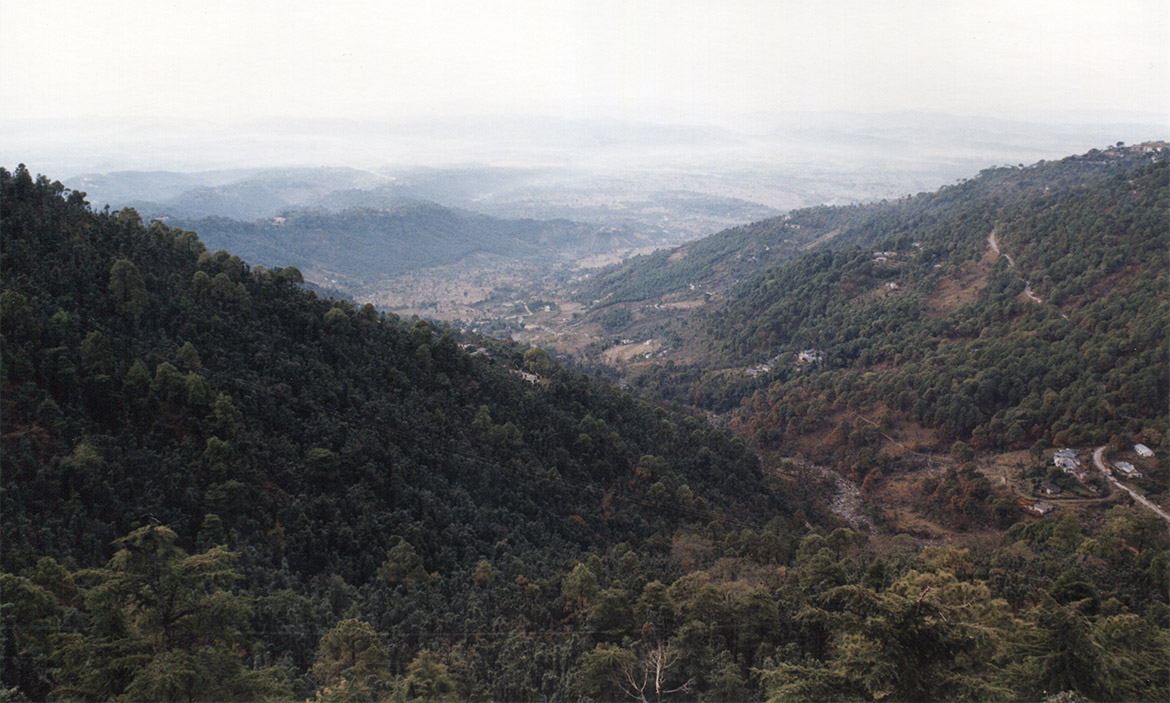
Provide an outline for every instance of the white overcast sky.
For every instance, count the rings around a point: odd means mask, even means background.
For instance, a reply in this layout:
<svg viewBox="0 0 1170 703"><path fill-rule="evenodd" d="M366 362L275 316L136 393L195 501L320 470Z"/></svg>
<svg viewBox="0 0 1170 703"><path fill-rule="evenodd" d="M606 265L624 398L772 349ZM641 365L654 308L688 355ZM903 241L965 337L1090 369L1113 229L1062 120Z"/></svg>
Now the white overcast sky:
<svg viewBox="0 0 1170 703"><path fill-rule="evenodd" d="M1139 113L1170 124L1170 2L1163 0L746 0L634 0L388 1L148 0L0 0L0 116L21 119L109 116L214 119L278 117L384 118L463 114L531 114L572 117L600 115L658 121L729 123L739 115L766 112L837 110L862 111L920 110L1017 118L1051 117L1061 113L1095 113L1101 117Z"/></svg>

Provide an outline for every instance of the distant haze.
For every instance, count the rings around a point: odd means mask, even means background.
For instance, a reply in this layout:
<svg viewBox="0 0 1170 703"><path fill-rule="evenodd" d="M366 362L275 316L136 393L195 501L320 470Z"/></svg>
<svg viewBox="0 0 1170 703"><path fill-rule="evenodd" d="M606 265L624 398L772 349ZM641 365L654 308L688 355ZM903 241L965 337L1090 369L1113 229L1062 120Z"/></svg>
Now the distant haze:
<svg viewBox="0 0 1170 703"><path fill-rule="evenodd" d="M928 0L806 2L769 0L717 2L670 1L330 2L201 0L197 2L114 0L81 2L0 0L0 38L7 58L0 66L0 156L10 168L16 160L68 169L205 168L286 163L345 163L426 159L535 158L517 119L576 125L597 120L646 125L705 125L735 134L769 132L796 116L822 114L941 113L1037 123L1170 125L1169 3L1159 0L1071 0L951 2ZM542 126L538 159L562 159L552 133ZM720 145L705 131L693 141L700 150ZM1165 136L1132 130L1113 137L1130 140ZM587 149L572 129L563 149Z"/></svg>

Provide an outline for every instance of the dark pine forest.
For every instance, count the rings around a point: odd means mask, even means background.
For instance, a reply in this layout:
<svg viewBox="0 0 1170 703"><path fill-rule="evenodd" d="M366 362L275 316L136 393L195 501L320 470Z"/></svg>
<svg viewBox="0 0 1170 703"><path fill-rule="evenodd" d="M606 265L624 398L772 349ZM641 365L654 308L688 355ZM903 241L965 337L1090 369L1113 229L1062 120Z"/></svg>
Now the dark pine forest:
<svg viewBox="0 0 1170 703"><path fill-rule="evenodd" d="M741 400L741 436L602 382L541 350L494 339L462 337L440 325L321 297L306 289L298 269L255 267L226 251L208 251L196 233L142 220L132 209L94 211L81 194L22 167L0 171L0 421L2 425L0 691L1 700L313 700L317 701L540 700L1164 700L1170 688L1170 555L1164 523L1149 511L1118 503L1085 520L1073 513L1010 521L977 543L927 544L910 537L849 529L818 506L815 481L796 490L764 466L756 440L776 442L810 405L820 408L838 393L829 375L785 379ZM942 400L976 351L1011 357L992 342L955 346L945 338L967 334L910 312L911 327L885 329L868 322L833 272L858 270L853 280L887 281L866 253L821 252L804 274L778 268L743 288L713 332L745 359L782 343L823 345L846 370L863 354L899 365L901 375L855 386L982 448L1018 432L1020 443L1051 438L1067 399L1000 378L970 406ZM1066 225L1070 208L1043 204L1008 210L1003 236L1049 297L1083 302L1108 344L1086 357L1054 340L1054 368L1076 388L1137 412L1165 400L1164 383L1141 374L1166 353L1139 330L1109 324L1128 308L1165 310L1165 288L1103 252L1092 276L1057 285L1066 262L1037 234L1067 228L1065 247L1091 257L1095 229ZM1156 221L1129 216L1166 203L1165 163L1131 175L1104 228L1123 246L1164 261L1166 245L1147 245ZM1020 323L1013 314L1018 285L1007 271L995 274L981 324L1040 341L1058 324L1048 312ZM882 343L869 351L801 322L831 317ZM1099 286L1128 274L1148 301L1089 295ZM1067 432L1088 439L1097 418L1073 414ZM987 222L974 212L972 230L985 238ZM913 272L903 270L903 287L916 292ZM824 294L787 296L805 284ZM921 261L923 281L939 260Z"/></svg>

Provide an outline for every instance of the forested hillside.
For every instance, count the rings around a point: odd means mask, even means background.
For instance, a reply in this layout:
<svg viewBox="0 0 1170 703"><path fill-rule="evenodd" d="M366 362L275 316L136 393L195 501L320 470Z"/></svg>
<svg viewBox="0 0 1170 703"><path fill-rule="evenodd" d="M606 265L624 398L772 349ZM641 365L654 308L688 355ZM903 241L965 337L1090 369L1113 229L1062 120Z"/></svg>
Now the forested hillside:
<svg viewBox="0 0 1170 703"><path fill-rule="evenodd" d="M159 225L144 226L133 211L90 213L81 197L22 170L4 174L3 266L4 570L44 569L46 556L76 568L100 567L113 556L116 538L159 540L192 553L223 543L235 551L241 586L261 595L241 631L260 629L261 648L240 642L253 661L309 672L319 637L342 615L361 612L380 630L400 633L387 646L394 669L401 671L419 647L470 641L473 632L515 631L515 637L490 637L476 681L498 666L496 647L546 650L523 633L561 629L560 579L589 554L613 555L598 576L619 571L667 577L670 536L685 524L725 529L764 525L774 515L791 516L780 495L765 488L757 460L739 443L688 418L672 416L552 365L544 353L496 347L473 356L423 322L406 323L299 291L297 270L252 268L225 252L208 253L193 233ZM61 645L22 630L4 679L37 698L59 687L90 686L97 667L125 667L120 632L81 628L88 643L112 646L108 661L65 662L54 677L44 660ZM554 693L557 680L543 681L538 668L514 675L538 697ZM76 597L59 605L96 617L100 608ZM94 588L114 588L112 572L78 578ZM109 677L107 695L120 695L131 678ZM28 627L41 628L64 612L52 608ZM534 385L509 372L520 367L541 377ZM566 658L581 645L553 650Z"/></svg>
<svg viewBox="0 0 1170 703"><path fill-rule="evenodd" d="M1170 370L1166 345L1170 310L1166 233L1170 230L1170 162L1128 159L1124 168L1095 168L1078 160L1052 166L1048 178L1019 169L986 175L992 197L966 197L947 213L922 222L902 219L885 228L866 248L848 247L809 255L743 284L712 323L712 335L725 340L734 356L765 358L812 347L824 355L819 364L800 374L786 368L773 385L753 399L744 419L781 432L817 422L808 416L829 412L828 407L860 409L879 402L955 439L970 441L975 448L1102 444L1119 433L1165 447ZM997 255L988 241L992 231L1004 255Z"/></svg>
<svg viewBox="0 0 1170 703"><path fill-rule="evenodd" d="M1114 149L1050 162L1040 162L1026 168L1008 167L986 169L973 178L929 192L896 200L849 206L801 208L787 214L727 230L679 247L633 258L604 269L573 292L576 297L605 305L651 299L686 290L722 292L740 282L749 282L767 270L817 250L878 246L881 241L907 250L919 237L928 242L937 256L959 254L965 257L981 250L979 241L964 241L950 229L974 225L1006 205L1054 191L1066 191L1151 161L1149 155L1131 150ZM971 249L953 250L959 243Z"/></svg>
<svg viewBox="0 0 1170 703"><path fill-rule="evenodd" d="M95 208L108 205L116 209L129 206L148 216L194 219L217 217L249 221L274 217L287 210L317 207L333 193L343 189L371 188L386 182L387 177L359 169L315 167L311 168L233 169L190 173L121 171L112 173L86 174L65 180L66 187L86 192Z"/></svg>
<svg viewBox="0 0 1170 703"><path fill-rule="evenodd" d="M630 372L633 384L719 411L744 402L739 418L747 432L778 444L785 435L826 434L836 425L827 419L876 408L937 431L941 441L968 440L978 449L1057 444L1100 444L1117 435L1137 436L1154 445L1165 443L1170 372L1165 345L1170 304L1167 299L1168 161L1138 148L1116 148L1031 166L988 169L973 179L901 201L864 206L807 210L741 228L602 272L591 285L603 289L613 278L616 294L599 302L601 320L617 319L620 300L654 298L699 281L690 298L714 291L694 312L675 313L643 336L672 336L692 360L688 367L647 364ZM643 307L639 316L647 320L635 333L616 325L611 333L635 337L661 316Z"/></svg>
<svg viewBox="0 0 1170 703"><path fill-rule="evenodd" d="M455 263L477 253L512 260L558 263L619 247L645 244L629 232L561 220L506 220L443 207L429 202L406 202L379 209L355 208L334 212L319 210L285 212L283 216L249 222L216 217L187 220L167 220L173 226L194 229L212 247L225 248L257 264L294 265L313 272L315 283L329 281L352 289L385 280L403 272Z"/></svg>
<svg viewBox="0 0 1170 703"><path fill-rule="evenodd" d="M604 305L645 300L686 290L704 291L717 287L726 287L777 263L791 259L802 251L833 238L853 219L863 217L870 208L865 205L845 208L816 207L799 210L787 216L770 219L734 228L676 248L639 256L602 270L579 287L574 294L585 301L595 300Z"/></svg>
<svg viewBox="0 0 1170 703"><path fill-rule="evenodd" d="M1164 700L1170 688L1170 554L1163 525L1148 511L1118 505L1095 515L1022 519L1001 534L958 536L950 544L841 528L802 497L831 490L824 478L791 464L769 472L741 439L565 369L541 350L483 339L464 347L442 330L304 291L297 269L252 267L226 251L208 252L196 234L157 223L144 225L133 210L93 212L80 194L21 169L0 172L0 378L3 490L0 494L3 697L15 700L774 700L1038 700L1069 691L1092 700ZM765 355L805 334L784 316L783 268L758 282L773 324L749 330L734 304L727 308L727 354ZM1139 209L1165 185L1165 164L1139 168L1115 213ZM1086 308L1072 304L1045 314L981 292L977 304L1063 323ZM836 304L832 273L861 255L846 250L810 255L822 264L826 311ZM1005 251L1030 222L1027 210L999 225ZM857 360L832 348L830 366L807 373L850 372ZM955 271L924 261L924 280ZM1040 249L1033 265L1060 270Z"/></svg>

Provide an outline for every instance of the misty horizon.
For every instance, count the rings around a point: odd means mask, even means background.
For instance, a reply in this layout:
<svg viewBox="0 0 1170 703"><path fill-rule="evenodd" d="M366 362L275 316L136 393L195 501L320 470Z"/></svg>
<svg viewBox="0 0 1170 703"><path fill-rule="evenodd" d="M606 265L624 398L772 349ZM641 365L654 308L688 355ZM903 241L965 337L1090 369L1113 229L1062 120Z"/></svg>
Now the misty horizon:
<svg viewBox="0 0 1170 703"><path fill-rule="evenodd" d="M6 139L0 146L0 161L11 167L20 162L55 178L70 178L87 173L150 170L192 172L231 169L320 166L377 169L428 166L486 165L508 167L559 167L608 170L692 167L722 169L729 162L786 166L837 158L844 148L857 160L859 167L880 166L885 159L960 160L969 168L1056 158L1123 141L1133 143L1170 137L1170 126L1151 120L1028 122L925 112L838 112L755 115L753 124L740 127L695 123L658 123L610 118L568 119L545 116L451 116L429 120L407 119L256 118L238 121L92 118L45 120L0 119Z"/></svg>
<svg viewBox="0 0 1170 703"><path fill-rule="evenodd" d="M832 158L836 136L865 140L910 137L917 131L930 148L904 150L914 158L999 159L1015 162L1074 153L1109 143L1164 138L1170 129L1170 63L1162 41L1170 28L1170 8L1155 0L1136 0L1108 8L1088 1L985 2L975 6L912 1L870 3L851 0L816 6L795 2L708 3L701 0L551 4L514 0L487 5L450 0L418 5L344 2L326 8L304 3L162 4L123 0L77 6L67 2L21 3L1 0L0 38L10 59L0 66L0 160L70 177L85 172L136 169L200 170L242 167L340 165L360 167L471 163L643 167L716 164L729 159L791 164L817 160L819 148Z"/></svg>

